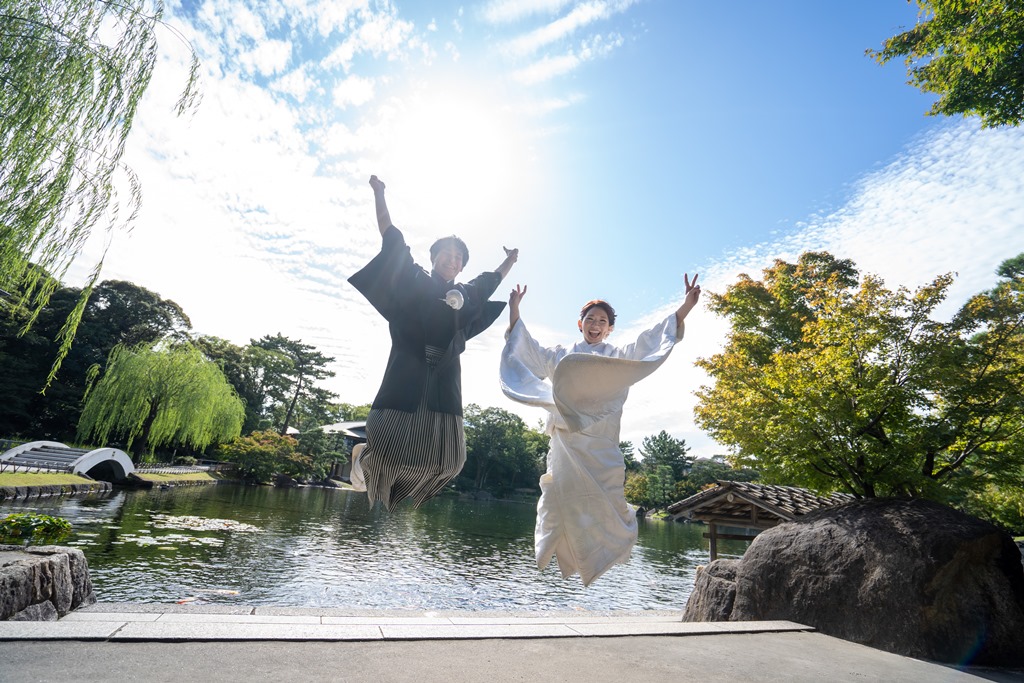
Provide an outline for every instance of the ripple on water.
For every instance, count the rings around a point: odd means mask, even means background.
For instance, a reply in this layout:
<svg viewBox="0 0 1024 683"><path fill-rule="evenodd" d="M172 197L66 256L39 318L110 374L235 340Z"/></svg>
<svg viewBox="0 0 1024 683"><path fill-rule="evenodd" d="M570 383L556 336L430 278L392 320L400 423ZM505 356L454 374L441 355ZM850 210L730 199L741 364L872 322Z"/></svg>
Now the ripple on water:
<svg viewBox="0 0 1024 683"><path fill-rule="evenodd" d="M701 525L642 522L638 543L627 564L614 567L587 589L577 577L562 580L555 563L539 571L533 556L534 507L522 504L434 499L417 510L403 505L393 513L369 509L364 495L339 490L225 486L210 486L155 492L119 491L104 497L35 500L34 509L70 519L75 532L68 542L81 548L88 558L94 587L100 600L167 603L183 601L305 607L438 610L681 610L692 588L697 564L706 564L709 553ZM723 545L722 551L742 552L743 544Z"/></svg>

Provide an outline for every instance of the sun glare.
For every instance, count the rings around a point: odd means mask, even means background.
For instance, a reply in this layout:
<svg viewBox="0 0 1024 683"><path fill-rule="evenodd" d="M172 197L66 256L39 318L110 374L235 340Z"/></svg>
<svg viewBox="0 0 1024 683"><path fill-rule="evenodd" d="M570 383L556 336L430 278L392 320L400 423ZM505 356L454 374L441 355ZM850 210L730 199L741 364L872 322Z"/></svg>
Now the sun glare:
<svg viewBox="0 0 1024 683"><path fill-rule="evenodd" d="M492 221L499 212L507 211L521 200L520 194L528 168L529 153L518 125L500 103L487 102L479 98L449 93L425 93L412 99L397 119L380 174L401 181L401 201L416 213L416 220L438 224L449 224L463 233L474 224Z"/></svg>

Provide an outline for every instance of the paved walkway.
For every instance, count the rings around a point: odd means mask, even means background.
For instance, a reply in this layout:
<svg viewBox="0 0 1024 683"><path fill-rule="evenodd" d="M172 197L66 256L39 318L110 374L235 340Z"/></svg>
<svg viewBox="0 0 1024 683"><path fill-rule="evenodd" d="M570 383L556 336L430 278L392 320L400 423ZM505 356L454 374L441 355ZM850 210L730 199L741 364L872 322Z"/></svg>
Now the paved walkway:
<svg viewBox="0 0 1024 683"><path fill-rule="evenodd" d="M618 681L836 681L1022 681L1024 675L992 670L965 671L895 655L830 637L790 622L684 623L677 612L551 613L409 612L196 605L98 604L75 612L56 622L0 622L0 681L171 681L194 680L243 681L259 680L350 681Z"/></svg>

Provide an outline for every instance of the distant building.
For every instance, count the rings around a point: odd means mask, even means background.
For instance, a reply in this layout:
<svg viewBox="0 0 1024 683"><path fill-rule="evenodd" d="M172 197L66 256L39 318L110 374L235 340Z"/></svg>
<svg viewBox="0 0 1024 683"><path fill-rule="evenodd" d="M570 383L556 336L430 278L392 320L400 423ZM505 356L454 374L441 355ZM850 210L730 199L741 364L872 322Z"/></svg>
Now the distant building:
<svg viewBox="0 0 1024 683"><path fill-rule="evenodd" d="M344 452L348 457L342 462L337 463L333 468L329 476L335 479L350 481L351 465L351 455L353 447L357 444L366 442L366 421L347 421L321 426L319 429L328 436L334 449L340 452Z"/></svg>

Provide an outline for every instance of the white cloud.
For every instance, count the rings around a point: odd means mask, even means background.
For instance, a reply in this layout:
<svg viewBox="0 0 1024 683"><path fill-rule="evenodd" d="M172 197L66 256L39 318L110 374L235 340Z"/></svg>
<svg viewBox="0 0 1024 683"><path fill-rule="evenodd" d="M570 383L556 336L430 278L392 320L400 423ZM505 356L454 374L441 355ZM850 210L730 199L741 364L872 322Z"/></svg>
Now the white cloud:
<svg viewBox="0 0 1024 683"><path fill-rule="evenodd" d="M292 44L287 41L266 39L262 41L253 49L238 55L237 61L246 71L257 73L263 76L269 76L283 71L289 62L292 51Z"/></svg>
<svg viewBox="0 0 1024 683"><path fill-rule="evenodd" d="M513 79L525 85L532 85L550 80L554 78L572 72L584 63L606 56L624 43L624 39L616 34L605 37L598 35L582 42L579 50L555 57L544 57L528 66L517 70L512 74Z"/></svg>
<svg viewBox="0 0 1024 683"><path fill-rule="evenodd" d="M485 22L493 24L500 24L518 21L536 14L544 14L551 15L556 13L574 0L494 0L483 7L480 13Z"/></svg>
<svg viewBox="0 0 1024 683"><path fill-rule="evenodd" d="M586 100L585 96L579 93L572 93L563 97L553 97L537 101L527 102L519 106L516 110L527 116L534 117L541 117L553 112L565 109L576 105Z"/></svg>
<svg viewBox="0 0 1024 683"><path fill-rule="evenodd" d="M545 57L524 68L516 70L512 75L513 79L525 85L532 85L550 80L556 77L573 71L580 65L581 61L577 55L571 53L557 57Z"/></svg>
<svg viewBox="0 0 1024 683"><path fill-rule="evenodd" d="M360 106L372 100L374 96L374 83L372 79L355 76L350 76L337 84L332 92L333 100L336 106L344 109L351 105Z"/></svg>
<svg viewBox="0 0 1024 683"><path fill-rule="evenodd" d="M606 19L628 8L631 2L610 3L601 1L593 1L579 4L566 15L503 44L501 50L507 55L514 58L530 55L542 48L570 36L581 28L599 20Z"/></svg>
<svg viewBox="0 0 1024 683"><path fill-rule="evenodd" d="M338 47L333 50L322 62L324 69L340 66L347 72L351 69L353 61L357 54L366 53L376 56L385 56L390 59L398 59L404 47L416 47L416 42L410 39L414 27L411 22L400 20L393 14L382 13L373 15L359 15L363 19Z"/></svg>
<svg viewBox="0 0 1024 683"><path fill-rule="evenodd" d="M317 89L317 83L308 73L307 65L303 65L298 68L282 76L274 81L270 85L271 89L290 95L300 103L305 101L309 94Z"/></svg>

